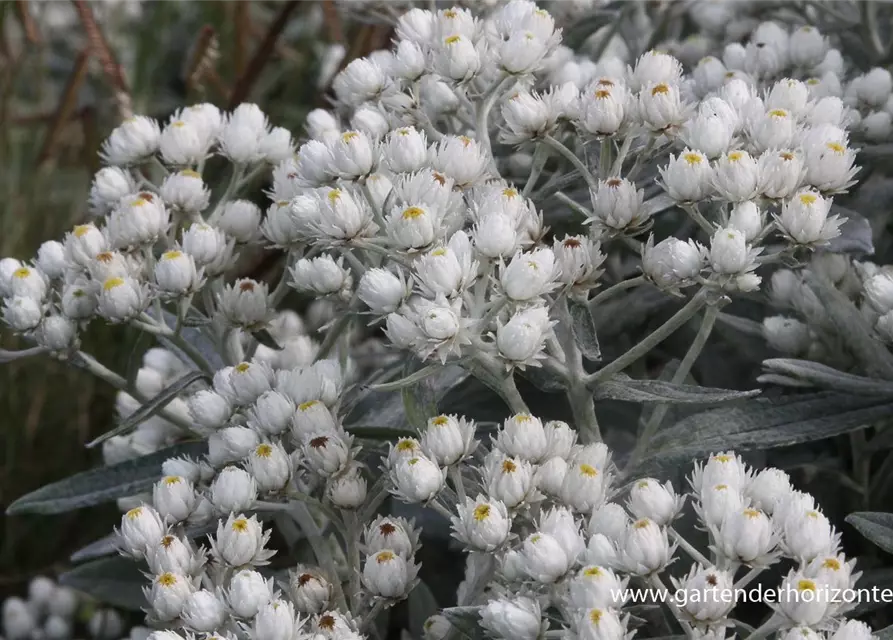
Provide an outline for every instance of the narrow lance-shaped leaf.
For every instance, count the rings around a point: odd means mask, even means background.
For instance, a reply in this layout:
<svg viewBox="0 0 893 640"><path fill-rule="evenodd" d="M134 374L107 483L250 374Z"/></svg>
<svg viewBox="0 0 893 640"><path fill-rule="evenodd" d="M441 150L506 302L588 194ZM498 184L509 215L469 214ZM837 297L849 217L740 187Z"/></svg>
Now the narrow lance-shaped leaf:
<svg viewBox="0 0 893 640"><path fill-rule="evenodd" d="M148 490L160 477L162 463L169 458L186 455L196 457L204 454L208 448L206 442L190 442L172 446L142 457L112 465L89 470L43 487L16 500L6 509L9 515L29 513L50 514L62 513L134 495Z"/></svg>
<svg viewBox="0 0 893 640"><path fill-rule="evenodd" d="M763 361L763 367L772 374L792 378L795 383L805 382L813 386L863 395L888 396L893 397L893 383L842 372L822 364L810 361L784 358L776 358ZM795 386L803 386L801 383Z"/></svg>
<svg viewBox="0 0 893 640"><path fill-rule="evenodd" d="M144 404L136 411L125 419L117 427L92 440L87 446L92 448L108 440L113 437L126 434L133 430L140 424L160 411L189 386L202 379L206 379L207 375L199 370L187 373Z"/></svg>
<svg viewBox="0 0 893 640"><path fill-rule="evenodd" d="M450 623L458 631L471 640L478 640L484 637L483 630L480 625L480 617L481 607L477 606L458 606L444 609L440 612Z"/></svg>
<svg viewBox="0 0 893 640"><path fill-rule="evenodd" d="M893 513L873 512L855 512L846 517L846 521L859 531L866 538L886 552L893 553Z"/></svg>
<svg viewBox="0 0 893 640"><path fill-rule="evenodd" d="M743 391L684 385L658 380L612 379L597 384L594 395L596 399L609 399L642 403L710 404L744 399L754 397L760 393L759 389Z"/></svg>
<svg viewBox="0 0 893 640"><path fill-rule="evenodd" d="M78 590L104 603L125 609L137 611L147 605L141 588L146 584L146 580L139 568L138 564L127 558L117 556L92 561L77 567L61 575L59 579L61 584Z"/></svg>

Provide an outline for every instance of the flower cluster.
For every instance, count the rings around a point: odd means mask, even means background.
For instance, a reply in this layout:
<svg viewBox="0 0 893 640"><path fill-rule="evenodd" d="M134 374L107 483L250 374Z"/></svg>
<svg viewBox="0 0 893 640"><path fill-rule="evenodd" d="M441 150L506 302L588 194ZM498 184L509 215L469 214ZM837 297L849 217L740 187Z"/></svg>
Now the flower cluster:
<svg viewBox="0 0 893 640"><path fill-rule="evenodd" d="M96 609L90 613L88 603L83 595L72 589L58 584L47 576L37 576L28 583L27 598L11 596L3 600L0 627L4 637L10 640L71 640L79 631L75 628L85 621L85 629L93 640L119 640L126 630L121 615L114 609ZM151 631L144 627L134 627L129 634L130 640L145 640Z"/></svg>

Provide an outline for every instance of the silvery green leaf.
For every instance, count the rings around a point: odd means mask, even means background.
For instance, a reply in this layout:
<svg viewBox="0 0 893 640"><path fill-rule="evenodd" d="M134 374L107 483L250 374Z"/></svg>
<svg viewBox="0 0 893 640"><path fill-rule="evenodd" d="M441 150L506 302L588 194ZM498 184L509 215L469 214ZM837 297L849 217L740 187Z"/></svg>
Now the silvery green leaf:
<svg viewBox="0 0 893 640"><path fill-rule="evenodd" d="M480 624L480 614L482 607L478 606L458 606L444 609L440 612L458 631L471 640L479 640L484 637L483 630Z"/></svg>
<svg viewBox="0 0 893 640"><path fill-rule="evenodd" d="M419 581L409 594L408 599L408 606L409 630L414 638L422 638L424 635L424 623L431 616L437 614L440 608L435 598L430 589L424 581Z"/></svg>
<svg viewBox="0 0 893 640"><path fill-rule="evenodd" d="M138 564L127 558L117 556L92 561L74 568L58 577L60 584L73 588L84 593L101 602L120 608L137 611L146 606L146 602L142 590L146 580L139 568Z"/></svg>
<svg viewBox="0 0 893 640"><path fill-rule="evenodd" d="M262 345L271 349L277 350L281 350L282 346L277 342L267 329L263 328L251 333L252 337L258 341Z"/></svg>
<svg viewBox="0 0 893 640"><path fill-rule="evenodd" d="M568 300L568 308L572 322L572 327L575 340L581 352L588 360L596 362L601 360L601 350L596 331L596 326L588 305L574 300Z"/></svg>
<svg viewBox="0 0 893 640"><path fill-rule="evenodd" d="M632 330L643 325L661 309L668 306L678 305L678 300L654 287L646 286L639 286L628 293L592 308L592 312L596 327L602 343L607 344L610 339L623 334L627 334Z"/></svg>
<svg viewBox="0 0 893 640"><path fill-rule="evenodd" d="M348 430L357 429L365 425L388 425L394 428L406 429L413 428L406 415L403 397L401 393L376 392L367 390L361 400L357 402L345 423ZM458 366L439 367L438 371L424 381L428 388L433 390L434 403L439 403L449 391L467 379L469 375L466 370Z"/></svg>
<svg viewBox="0 0 893 640"><path fill-rule="evenodd" d="M548 392L564 391L567 386L566 381L555 372L539 367L527 367L524 371L520 372L523 377L529 381L540 390Z"/></svg>
<svg viewBox="0 0 893 640"><path fill-rule="evenodd" d="M442 365L432 364L421 368L395 381L368 385L368 389L372 391L387 392L399 390L415 385L426 378L433 375L442 369Z"/></svg>
<svg viewBox="0 0 893 640"><path fill-rule="evenodd" d="M762 324L750 319L723 312L717 313L717 322L724 324L746 335L756 337L763 338Z"/></svg>
<svg viewBox="0 0 893 640"><path fill-rule="evenodd" d="M647 216L653 216L675 206L676 202L667 193L662 193L642 203L643 205L643 213Z"/></svg>
<svg viewBox="0 0 893 640"><path fill-rule="evenodd" d="M856 512L847 516L845 520L855 528L865 537L886 552L893 553L893 513L873 512Z"/></svg>
<svg viewBox="0 0 893 640"><path fill-rule="evenodd" d="M875 632L874 631L873 635L876 640L893 640L893 624Z"/></svg>
<svg viewBox="0 0 893 640"><path fill-rule="evenodd" d="M869 593L880 593L885 590L893 592L893 568L882 568L878 569L871 569L864 571L855 586L856 592ZM847 612L847 617L852 618L875 610L888 608L890 603L881 597L861 597L855 607Z"/></svg>
<svg viewBox="0 0 893 640"><path fill-rule="evenodd" d="M861 256L874 254L874 248L871 224L865 217L855 211L840 206L836 204L832 204L830 213L840 215L846 219L840 228L840 235L832 239L826 249L835 253L847 253Z"/></svg>
<svg viewBox="0 0 893 640"><path fill-rule="evenodd" d="M199 371L193 371L184 375L145 403L136 411L125 419L115 428L103 434L87 444L88 449L94 447L108 440L113 437L126 434L133 430L143 422L159 412L176 397L191 385L200 380L209 378L206 373Z"/></svg>
<svg viewBox="0 0 893 640"><path fill-rule="evenodd" d="M845 295L822 279L810 273L807 277L807 283L815 293L823 307L829 321L844 344L869 376L874 376L893 381L893 357L884 344L874 337L872 329L865 318Z"/></svg>
<svg viewBox="0 0 893 640"><path fill-rule="evenodd" d="M185 455L196 457L202 455L208 450L206 442L190 442L172 446L139 458L82 472L63 480L47 485L16 500L7 509L7 514L14 515L28 513L50 514L61 513L99 504L146 491L157 481L161 474L161 465L167 458Z"/></svg>
<svg viewBox="0 0 893 640"><path fill-rule="evenodd" d="M655 475L716 451L732 449L739 451L773 448L824 439L861 428L872 422L889 416L893 408L893 399L825 391L816 393L799 393L779 398L755 398L733 405L701 412L685 418L674 425L659 432L650 443L641 462L631 473L635 475Z"/></svg>
<svg viewBox="0 0 893 640"><path fill-rule="evenodd" d="M887 382L843 372L822 364L806 360L776 358L763 361L763 367L770 373L793 379L796 382L804 382L819 388L844 391L861 395L872 395L893 396L893 383Z"/></svg>
<svg viewBox="0 0 893 640"><path fill-rule="evenodd" d="M70 557L71 562L78 563L111 555L117 553L119 549L118 542L118 536L113 533L92 542L73 553Z"/></svg>
<svg viewBox="0 0 893 640"><path fill-rule="evenodd" d="M677 384L660 380L638 380L620 377L597 384L594 395L596 399L607 399L643 403L674 403L705 404L725 402L753 397L759 394L760 390L741 391Z"/></svg>

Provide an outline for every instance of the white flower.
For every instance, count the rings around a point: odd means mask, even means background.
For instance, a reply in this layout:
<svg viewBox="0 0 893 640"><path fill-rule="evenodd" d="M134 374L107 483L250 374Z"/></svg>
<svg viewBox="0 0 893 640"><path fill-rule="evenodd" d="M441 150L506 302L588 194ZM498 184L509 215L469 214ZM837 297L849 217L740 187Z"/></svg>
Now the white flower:
<svg viewBox="0 0 893 640"><path fill-rule="evenodd" d="M76 265L85 268L89 265L96 255L108 249L108 241L104 234L91 223L75 226L71 232L67 233L63 240L63 244L67 259Z"/></svg>
<svg viewBox="0 0 893 640"><path fill-rule="evenodd" d="M806 169L802 155L798 152L786 150L769 150L762 153L758 161L761 184L760 189L761 193L769 198L777 199L789 197L798 189L805 177Z"/></svg>
<svg viewBox="0 0 893 640"><path fill-rule="evenodd" d="M588 86L581 94L580 101L579 121L582 128L589 133L602 136L612 135L620 131L629 118L630 106L635 104L624 86L607 79L602 79Z"/></svg>
<svg viewBox="0 0 893 640"><path fill-rule="evenodd" d="M232 414L232 406L225 397L211 390L200 390L187 399L190 415L198 424L206 429L216 429L224 424Z"/></svg>
<svg viewBox="0 0 893 640"><path fill-rule="evenodd" d="M273 127L260 142L260 152L268 163L274 164L282 162L293 157L294 151L294 145L290 131L282 127Z"/></svg>
<svg viewBox="0 0 893 640"><path fill-rule="evenodd" d="M247 619L253 618L261 608L273 599L273 579L265 580L259 572L247 568L236 572L230 580L227 601L230 608L236 616Z"/></svg>
<svg viewBox="0 0 893 640"><path fill-rule="evenodd" d="M422 455L418 454L411 457L405 457L396 462L390 469L390 479L393 486L392 493L407 503L426 502L434 497L444 485L446 475L445 470L441 470L436 463Z"/></svg>
<svg viewBox="0 0 893 640"><path fill-rule="evenodd" d="M538 530L543 533L549 534L558 541L571 564L575 563L586 548L586 543L581 533L579 523L570 509L558 506L542 513L538 522Z"/></svg>
<svg viewBox="0 0 893 640"><path fill-rule="evenodd" d="M427 139L424 133L412 127L401 127L389 133L381 150L384 162L390 170L396 173L410 173L420 170L427 164L428 156L428 146Z"/></svg>
<svg viewBox="0 0 893 640"><path fill-rule="evenodd" d="M387 73L375 62L367 58L357 58L349 63L335 78L332 85L336 96L339 101L349 106L355 106L374 99L389 90L391 83Z"/></svg>
<svg viewBox="0 0 893 640"><path fill-rule="evenodd" d="M232 161L237 164L251 164L259 162L265 159L266 151L263 146L269 132L269 128L266 116L256 104L242 103L228 116L218 136L221 152Z"/></svg>
<svg viewBox="0 0 893 640"><path fill-rule="evenodd" d="M253 506L257 498L257 486L255 481L249 473L237 467L230 466L223 469L215 478L210 487L209 497L214 507L221 513L236 512L249 509Z"/></svg>
<svg viewBox="0 0 893 640"><path fill-rule="evenodd" d="M731 145L735 133L734 122L723 116L699 110L697 116L686 123L681 132L681 137L687 146L702 152L709 158L714 159L726 153Z"/></svg>
<svg viewBox="0 0 893 640"><path fill-rule="evenodd" d="M465 503L457 506L458 516L451 519L454 536L473 550L491 552L501 547L507 540L510 533L512 520L504 503L498 500L492 500L480 494L476 499L466 498Z"/></svg>
<svg viewBox="0 0 893 640"><path fill-rule="evenodd" d="M821 63L824 58L828 48L827 40L815 27L806 25L796 29L791 35L789 42L789 51L791 62L798 67L809 68Z"/></svg>
<svg viewBox="0 0 893 640"><path fill-rule="evenodd" d="M181 244L182 250L192 256L199 267L203 267L206 274L210 276L219 275L230 266L233 253L234 241L227 238L222 229L200 222L191 225L183 232Z"/></svg>
<svg viewBox="0 0 893 640"><path fill-rule="evenodd" d="M185 625L198 632L211 632L218 628L224 621L226 614L224 603L216 594L205 589L193 592L186 600L182 610L181 617Z"/></svg>
<svg viewBox="0 0 893 640"><path fill-rule="evenodd" d="M97 313L108 321L113 323L126 321L138 315L145 309L149 301L147 287L130 277L112 277L104 281L98 298Z"/></svg>
<svg viewBox="0 0 893 640"><path fill-rule="evenodd" d="M275 443L261 443L252 450L248 457L247 467L255 481L260 492L278 491L285 487L291 476L291 461L282 444Z"/></svg>
<svg viewBox="0 0 893 640"><path fill-rule="evenodd" d="M412 81L419 79L425 71L427 63L425 53L421 47L416 43L409 40L402 40L397 43L394 53L393 71L397 76L405 80Z"/></svg>
<svg viewBox="0 0 893 640"><path fill-rule="evenodd" d="M535 581L543 583L553 583L565 575L572 565L573 560L568 555L560 541L549 533L535 532L527 537L522 544L521 551L522 565L526 574Z"/></svg>
<svg viewBox="0 0 893 640"><path fill-rule="evenodd" d="M622 640L627 637L626 628L627 618L621 619L616 611L612 609L592 608L580 613L575 621L576 636L582 640Z"/></svg>
<svg viewBox="0 0 893 640"><path fill-rule="evenodd" d="M293 602L283 599L274 599L262 606L255 617L251 629L251 640L292 640L296 635L296 622Z"/></svg>
<svg viewBox="0 0 893 640"><path fill-rule="evenodd" d="M493 444L507 456L516 457L535 463L547 456L549 443L542 422L537 418L528 414L521 413L506 419Z"/></svg>
<svg viewBox="0 0 893 640"><path fill-rule="evenodd" d="M477 74L481 67L481 58L472 40L459 33L453 33L441 39L432 50L433 70L446 79L461 83L469 81Z"/></svg>
<svg viewBox="0 0 893 640"><path fill-rule="evenodd" d="M449 466L457 463L469 456L479 443L474 439L475 429L474 422L452 415L439 415L429 419L425 430L421 438L421 446L426 453L441 466Z"/></svg>
<svg viewBox="0 0 893 640"><path fill-rule="evenodd" d="M153 546L149 548L145 557L150 570L156 574L171 572L186 575L194 575L200 572L205 562L205 555L203 550L195 551L187 541L172 535L165 535Z"/></svg>
<svg viewBox="0 0 893 640"><path fill-rule="evenodd" d="M327 254L314 258L302 258L291 268L292 284L297 290L321 295L329 295L349 291L352 284L352 278L350 273L343 265L343 257L337 260Z"/></svg>
<svg viewBox="0 0 893 640"><path fill-rule="evenodd" d="M719 274L738 274L751 270L754 266L755 253L747 243L744 233L736 229L730 227L716 230L711 240L709 259L712 269Z"/></svg>
<svg viewBox="0 0 893 640"><path fill-rule="evenodd" d="M797 193L789 200L782 204L781 214L776 218L783 232L793 243L805 245L823 245L840 234L840 227L845 221L836 215L829 216L832 203L832 198L826 198L814 191L805 190Z"/></svg>
<svg viewBox="0 0 893 640"><path fill-rule="evenodd" d="M406 558L411 557L415 551L418 542L417 533L413 531L411 522L402 518L380 516L365 528L363 537L365 550L369 555L384 549L389 549Z"/></svg>
<svg viewBox="0 0 893 640"><path fill-rule="evenodd" d="M35 338L39 344L53 351L64 351L73 347L77 344L77 324L71 319L63 315L51 315L44 318L41 322L36 333Z"/></svg>
<svg viewBox="0 0 893 640"><path fill-rule="evenodd" d="M610 483L610 474L603 469L599 469L587 462L572 462L569 467L563 481L559 494L563 502L581 513L588 513L602 505L605 500Z"/></svg>
<svg viewBox="0 0 893 640"><path fill-rule="evenodd" d="M832 140L820 145L813 145L806 150L806 181L820 191L825 192L838 192L843 191L856 182L854 178L861 167L853 167L856 153L844 143Z"/></svg>
<svg viewBox="0 0 893 640"><path fill-rule="evenodd" d="M195 260L192 256L177 249L173 249L162 254L155 266L154 273L155 281L161 291L172 296L181 296L196 292L203 283L202 272L196 268Z"/></svg>
<svg viewBox="0 0 893 640"><path fill-rule="evenodd" d="M155 577L150 587L144 587L146 598L151 604L152 612L159 621L170 621L180 616L184 606L195 588L190 580L184 575L166 572Z"/></svg>
<svg viewBox="0 0 893 640"><path fill-rule="evenodd" d="M251 279L243 278L236 281L226 287L218 297L219 311L229 324L236 327L242 327L250 330L256 327L262 326L268 321L270 313L269 309L268 290L266 283L259 283Z"/></svg>
<svg viewBox="0 0 893 640"><path fill-rule="evenodd" d="M755 151L762 152L774 148L791 146L795 140L798 133L798 127L797 122L792 113L786 109L780 108L772 108L761 115L753 117L748 124L747 133Z"/></svg>
<svg viewBox="0 0 893 640"><path fill-rule="evenodd" d="M885 104L889 98L893 89L893 77L889 71L882 67L874 67L866 75L859 77L856 91L859 99L860 100L872 107L879 107Z"/></svg>
<svg viewBox="0 0 893 640"><path fill-rule="evenodd" d="M528 252L518 253L513 257L511 262L501 271L500 282L505 293L511 300L520 301L527 301L540 296L554 289L558 270L553 252L547 248L541 248Z"/></svg>
<svg viewBox="0 0 893 640"><path fill-rule="evenodd" d="M630 75L630 84L633 89L638 91L652 84L664 82L675 83L682 79L683 69L679 61L670 55L653 50L650 50L639 57Z"/></svg>
<svg viewBox="0 0 893 640"><path fill-rule="evenodd" d="M262 213L260 209L256 204L246 200L230 200L224 205L217 223L220 229L240 243L248 243L254 241L258 236Z"/></svg>
<svg viewBox="0 0 893 640"><path fill-rule="evenodd" d="M205 138L197 125L184 120L174 119L162 130L159 142L160 151L165 164L176 166L193 166L203 162L209 151L209 141Z"/></svg>
<svg viewBox="0 0 893 640"><path fill-rule="evenodd" d="M128 511L122 516L120 529L116 530L119 545L123 551L137 558L141 558L163 538L165 529L163 522L157 511L150 506L144 504Z"/></svg>
<svg viewBox="0 0 893 640"><path fill-rule="evenodd" d="M518 366L522 369L526 366L539 366L538 360L542 357L546 339L549 334L552 323L545 307L533 307L520 311L512 316L506 324L499 324L496 333L496 345L500 355L506 360L508 366Z"/></svg>
<svg viewBox="0 0 893 640"><path fill-rule="evenodd" d="M692 284L695 277L700 273L704 263L704 250L693 240L684 241L674 237L669 237L655 245L651 236L643 247L642 268L646 276L659 287L663 289L670 289Z"/></svg>
<svg viewBox="0 0 893 640"><path fill-rule="evenodd" d="M329 500L337 507L344 509L357 509L365 503L367 492L367 483L362 474L360 465L353 463L339 473L331 477L326 489L326 494Z"/></svg>
<svg viewBox="0 0 893 640"><path fill-rule="evenodd" d="M199 173L189 169L170 174L165 179L160 188L159 193L165 202L185 212L201 212L208 206L210 199L210 193Z"/></svg>
<svg viewBox="0 0 893 640"><path fill-rule="evenodd" d="M629 578L621 580L610 568L594 565L589 565L582 568L576 576L568 582L568 602L574 609L609 608L620 608L623 603L624 591Z"/></svg>
<svg viewBox="0 0 893 640"><path fill-rule="evenodd" d="M121 198L138 191L138 187L130 172L115 166L101 168L94 176L88 200L91 213L96 216L106 215Z"/></svg>
<svg viewBox="0 0 893 640"><path fill-rule="evenodd" d="M243 515L230 514L226 521L220 520L214 537L211 541L212 551L219 560L233 567L238 567L249 564L256 565L265 565L274 552L265 551L264 547L271 533L263 531L262 526L255 515L248 519Z"/></svg>
<svg viewBox="0 0 893 640"><path fill-rule="evenodd" d="M715 567L694 566L684 580L675 581L678 587L684 590L685 600L680 609L693 619L696 624L714 624L723 621L735 606L735 599L727 597L729 593L734 593L733 586L733 576L726 571L719 570Z"/></svg>
<svg viewBox="0 0 893 640"><path fill-rule="evenodd" d="M611 178L599 182L597 190L590 193L594 216L589 220L596 221L603 226L613 229L620 230L639 227L646 222L647 216L643 210L644 191L636 188L635 184L625 179L615 178Z"/></svg>
<svg viewBox="0 0 893 640"><path fill-rule="evenodd" d="M525 141L544 136L552 132L556 124L556 118L551 112L548 104L538 93L522 92L513 95L503 103L501 111L507 129L501 132L500 139L507 144L519 144Z"/></svg>
<svg viewBox="0 0 893 640"><path fill-rule="evenodd" d="M542 630L541 610L537 601L523 596L511 599L500 599L492 600L480 610L480 624L494 638L510 638L514 640L535 640L539 637Z"/></svg>
<svg viewBox="0 0 893 640"><path fill-rule="evenodd" d="M307 614L313 614L322 612L328 607L332 594L332 586L327 579L316 570L299 566L296 571L290 573L290 592L291 598L299 612Z"/></svg>
<svg viewBox="0 0 893 640"><path fill-rule="evenodd" d="M651 477L635 481L630 492L628 507L631 513L638 518L649 518L660 526L666 526L677 516L684 503L684 496L677 495L669 481L662 485L656 480Z"/></svg>
<svg viewBox="0 0 893 640"><path fill-rule="evenodd" d="M331 156L330 166L334 174L346 180L356 180L374 172L378 154L377 146L366 133L359 131L348 131L341 134L330 148Z"/></svg>
<svg viewBox="0 0 893 640"><path fill-rule="evenodd" d="M475 185L483 180L489 171L490 160L476 140L463 136L445 136L434 149L430 164L434 170L443 174L454 180L457 186L464 188Z"/></svg>
<svg viewBox="0 0 893 640"><path fill-rule="evenodd" d="M228 426L211 434L208 441L208 449L207 460L213 467L220 467L232 462L237 462L248 456L251 451L259 444L259 437L255 431L243 426Z"/></svg>
<svg viewBox="0 0 893 640"><path fill-rule="evenodd" d="M15 296L4 300L2 312L4 322L13 330L19 332L29 331L37 328L43 319L44 311L42 304L37 300L31 297L25 296Z"/></svg>
<svg viewBox="0 0 893 640"><path fill-rule="evenodd" d="M130 196L126 196L119 201L108 217L107 230L109 242L113 248L124 248L154 243L167 232L170 222L170 215L161 199L152 193L143 192Z"/></svg>
<svg viewBox="0 0 893 640"><path fill-rule="evenodd" d="M758 566L764 566L773 560L772 552L778 542L770 519L761 511L749 507L728 513L722 522L718 530L714 530L714 538L718 549L721 554L736 561Z"/></svg>
<svg viewBox="0 0 893 640"><path fill-rule="evenodd" d="M730 202L739 203L753 199L757 195L760 185L760 177L758 161L745 151L735 151L726 154L715 162L712 178L712 184L718 196L722 199Z"/></svg>
<svg viewBox="0 0 893 640"><path fill-rule="evenodd" d="M833 553L836 549L839 537L825 515L814 508L804 508L800 506L783 513L779 521L781 535L781 547L789 557L797 558L807 562L819 556Z"/></svg>
<svg viewBox="0 0 893 640"><path fill-rule="evenodd" d="M105 162L112 165L127 165L139 163L155 153L158 149L161 132L158 124L154 119L144 116L136 116L126 120L112 131L108 139L103 143L100 155Z"/></svg>
<svg viewBox="0 0 893 640"><path fill-rule="evenodd" d="M754 507L761 510L771 516L774 512L776 505L787 497L792 490L789 475L777 468L766 468L756 474L746 488L746 493L750 498Z"/></svg>
<svg viewBox="0 0 893 640"><path fill-rule="evenodd" d="M670 560L674 549L669 544L666 530L659 526L650 519L643 518L634 522L628 527L625 538L620 541L621 545L620 559L626 571L635 575L646 575L663 570Z"/></svg>
<svg viewBox="0 0 893 640"><path fill-rule="evenodd" d="M778 608L792 623L810 626L818 625L824 620L828 611L831 598L826 585L809 578L792 569L785 578L779 588Z"/></svg>
<svg viewBox="0 0 893 640"><path fill-rule="evenodd" d="M368 556L363 569L362 580L364 585L371 595L391 599L398 599L404 596L409 590L418 570L418 566L389 549L385 549Z"/></svg>
<svg viewBox="0 0 893 640"><path fill-rule="evenodd" d="M153 503L159 514L166 522L177 523L187 519L196 506L196 494L192 482L181 476L172 475L164 477L155 484L153 490Z"/></svg>
<svg viewBox="0 0 893 640"><path fill-rule="evenodd" d="M487 493L491 498L502 501L510 509L514 509L526 501L532 500L538 497L533 482L533 469L530 463L522 459L503 456L499 451L495 450L490 453L485 461L483 483Z"/></svg>
<svg viewBox="0 0 893 640"><path fill-rule="evenodd" d="M683 202L697 202L704 199L711 194L713 187L713 170L710 165L707 158L703 153L686 148L684 152L678 155L671 155L667 166L658 169L663 182L663 186L669 196L675 200Z"/></svg>
<svg viewBox="0 0 893 640"><path fill-rule="evenodd" d="M378 229L373 220L373 215L365 197L355 197L347 188L323 188L317 195L317 202L318 218L312 222L313 230L322 237L335 241L342 241L372 234Z"/></svg>
<svg viewBox="0 0 893 640"><path fill-rule="evenodd" d="M361 278L357 290L357 295L370 309L374 313L382 315L396 311L408 294L408 287L400 271L396 273L382 268L373 268L367 270Z"/></svg>
<svg viewBox="0 0 893 640"><path fill-rule="evenodd" d="M688 110L681 97L678 85L661 82L643 88L639 93L638 108L640 117L646 127L653 132L663 132L679 126L685 121Z"/></svg>
<svg viewBox="0 0 893 640"><path fill-rule="evenodd" d="M309 400L299 403L296 408L293 404L291 411L292 417L291 429L296 441L303 442L313 434L328 433L337 434L338 426L331 412L325 404L318 400Z"/></svg>
<svg viewBox="0 0 893 640"><path fill-rule="evenodd" d="M871 627L862 621L852 619L848 620L841 620L839 625L834 634L830 636L831 640L869 640L873 637Z"/></svg>
<svg viewBox="0 0 893 640"><path fill-rule="evenodd" d="M746 241L750 243L760 235L765 226L765 219L763 214L755 202L751 201L740 202L733 206L730 212L728 226L744 233Z"/></svg>
<svg viewBox="0 0 893 640"><path fill-rule="evenodd" d="M344 469L350 457L350 443L340 434L332 432L312 434L304 441L303 449L307 465L315 472L325 477L333 475Z"/></svg>

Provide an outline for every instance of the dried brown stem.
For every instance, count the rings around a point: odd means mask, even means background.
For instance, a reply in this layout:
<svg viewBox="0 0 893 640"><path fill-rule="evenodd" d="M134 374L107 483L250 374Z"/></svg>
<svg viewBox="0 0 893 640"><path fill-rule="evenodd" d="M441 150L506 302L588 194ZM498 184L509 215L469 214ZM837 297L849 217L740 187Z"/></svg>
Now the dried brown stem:
<svg viewBox="0 0 893 640"><path fill-rule="evenodd" d="M86 33L90 48L100 61L104 72L114 90L121 116L126 118L132 116L131 109L130 91L122 68L118 62L94 16L92 9L86 0L71 0L74 6Z"/></svg>
<svg viewBox="0 0 893 640"><path fill-rule="evenodd" d="M233 109L246 99L270 58L275 48L276 41L285 29L291 14L299 4L298 0L291 0L283 5L268 29L260 45L243 73L237 81L230 96L228 108Z"/></svg>
<svg viewBox="0 0 893 640"><path fill-rule="evenodd" d="M15 4L18 17L27 40L30 44L39 46L43 43L41 35L32 15L31 14L26 0L16 0Z"/></svg>
<svg viewBox="0 0 893 640"><path fill-rule="evenodd" d="M77 56L75 63L46 134L45 140L38 158L38 165L42 165L50 160L59 137L65 125L70 119L75 110L78 93L86 77L90 55L89 49L85 49Z"/></svg>

